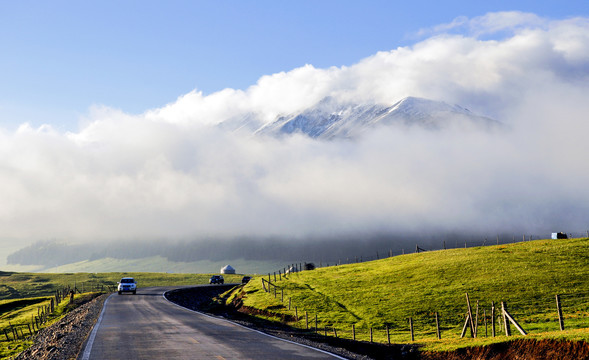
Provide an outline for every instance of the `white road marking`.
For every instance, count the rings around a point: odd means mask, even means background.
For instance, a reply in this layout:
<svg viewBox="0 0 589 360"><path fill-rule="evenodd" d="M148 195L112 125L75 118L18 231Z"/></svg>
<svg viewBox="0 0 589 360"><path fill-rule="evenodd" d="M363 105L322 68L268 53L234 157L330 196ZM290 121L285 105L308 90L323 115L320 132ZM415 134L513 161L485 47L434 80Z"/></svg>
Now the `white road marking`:
<svg viewBox="0 0 589 360"><path fill-rule="evenodd" d="M111 294L105 301L102 309L98 319L90 335L87 343L81 360L89 360L90 355L92 348L94 340L104 314L107 303L111 296L115 294Z"/></svg>

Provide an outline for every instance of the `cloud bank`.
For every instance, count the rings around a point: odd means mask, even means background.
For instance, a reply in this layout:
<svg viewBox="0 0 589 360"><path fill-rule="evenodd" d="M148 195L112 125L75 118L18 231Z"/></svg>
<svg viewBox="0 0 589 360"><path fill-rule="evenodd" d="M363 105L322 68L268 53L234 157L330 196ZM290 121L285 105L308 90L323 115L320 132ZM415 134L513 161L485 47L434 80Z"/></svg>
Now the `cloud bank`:
<svg viewBox="0 0 589 360"><path fill-rule="evenodd" d="M341 233L384 232L398 233L428 230L500 232L505 231L584 231L589 224L589 148L586 137L589 132L589 18L547 20L528 13L494 13L471 19L462 19L428 30L429 37L411 46L378 53L348 67L321 69L308 65L290 71L265 76L246 90L226 89L208 96L196 91L180 96L174 103L133 116L108 107L91 108L77 132L61 133L46 125L36 129L24 124L16 131L0 130L0 223L3 239L35 240L55 238L75 241L105 239L174 239L246 236L330 236ZM274 139L227 131L217 124L250 117L262 123L311 106L326 96L347 100L392 103L408 95L455 103L508 124L509 131L492 134L454 131L434 132L380 128L355 141L317 141L301 136Z"/></svg>

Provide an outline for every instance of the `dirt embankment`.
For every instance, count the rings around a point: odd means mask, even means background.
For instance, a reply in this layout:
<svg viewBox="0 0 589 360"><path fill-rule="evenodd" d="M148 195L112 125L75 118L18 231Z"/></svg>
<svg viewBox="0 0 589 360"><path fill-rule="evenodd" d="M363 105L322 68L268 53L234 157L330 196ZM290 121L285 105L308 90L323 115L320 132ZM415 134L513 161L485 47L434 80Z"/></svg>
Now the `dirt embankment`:
<svg viewBox="0 0 589 360"><path fill-rule="evenodd" d="M589 344L585 342L546 340L524 339L520 339L511 341L482 347L476 347L441 353L426 353L421 355L420 359L429 360L460 360L464 359L481 360L544 360L548 359L563 360L574 360L589 359Z"/></svg>

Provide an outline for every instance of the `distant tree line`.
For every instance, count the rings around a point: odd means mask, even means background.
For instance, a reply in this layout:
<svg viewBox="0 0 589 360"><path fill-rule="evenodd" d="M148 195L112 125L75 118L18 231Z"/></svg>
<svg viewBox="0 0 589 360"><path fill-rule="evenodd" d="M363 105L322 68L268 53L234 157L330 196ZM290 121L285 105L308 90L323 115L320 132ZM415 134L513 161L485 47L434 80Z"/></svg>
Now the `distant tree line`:
<svg viewBox="0 0 589 360"><path fill-rule="evenodd" d="M358 236L360 237L334 238L329 239L323 238L289 239L269 238L264 239L254 238L214 239L175 241L158 239L140 241L136 240L114 241L102 243L95 242L87 243L67 243L62 241L50 240L38 241L9 255L7 259L7 264L34 265L40 265L51 267L87 260L96 260L104 258L127 259L136 259L154 256L161 256L175 262L189 262L201 260L218 261L236 259L289 261L293 259L334 261L365 252L367 248L383 247L387 251L391 243L407 239L394 239L389 236Z"/></svg>
<svg viewBox="0 0 589 360"><path fill-rule="evenodd" d="M364 260L386 257L390 253L395 254L415 252L417 244L420 250L432 250L457 247L491 245L500 239L500 243L512 242L512 235L489 236L479 234L457 233L430 233L414 234L359 234L344 236L296 238L258 238L246 237L227 239L169 240L164 239L138 240L122 240L106 242L68 243L62 241L50 240L39 241L7 256L7 264L36 265L51 267L87 260L96 260L104 258L127 259L137 259L155 256L160 256L175 262L190 262L202 260L218 261L240 259L255 261L260 260L290 261L298 259L302 261L324 263L349 262L364 256Z"/></svg>

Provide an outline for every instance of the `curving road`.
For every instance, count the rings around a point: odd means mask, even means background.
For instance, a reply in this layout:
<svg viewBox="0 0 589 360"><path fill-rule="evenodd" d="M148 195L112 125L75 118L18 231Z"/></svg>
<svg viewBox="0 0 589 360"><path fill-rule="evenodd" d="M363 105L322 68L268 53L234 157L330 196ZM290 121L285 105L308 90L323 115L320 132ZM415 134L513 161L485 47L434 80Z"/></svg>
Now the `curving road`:
<svg viewBox="0 0 589 360"><path fill-rule="evenodd" d="M341 357L263 334L243 327L222 319L212 317L186 309L169 302L163 297L163 293L174 288L160 287L156 288L140 288L136 295L111 295L106 301L100 318L95 326L79 359L86 360L125 359L254 359L337 359Z"/></svg>

